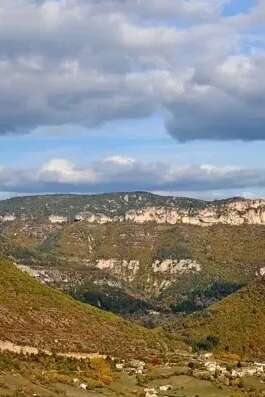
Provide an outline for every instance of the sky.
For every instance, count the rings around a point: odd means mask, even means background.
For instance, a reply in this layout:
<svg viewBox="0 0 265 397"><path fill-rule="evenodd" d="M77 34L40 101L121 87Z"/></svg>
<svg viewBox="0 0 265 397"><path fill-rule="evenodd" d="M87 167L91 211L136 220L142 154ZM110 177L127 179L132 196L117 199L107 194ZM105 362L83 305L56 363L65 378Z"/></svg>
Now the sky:
<svg viewBox="0 0 265 397"><path fill-rule="evenodd" d="M265 0L7 0L0 0L0 198L28 194L51 193L93 193L119 191L147 190L153 192L210 199L234 196L265 197L265 27Z"/></svg>

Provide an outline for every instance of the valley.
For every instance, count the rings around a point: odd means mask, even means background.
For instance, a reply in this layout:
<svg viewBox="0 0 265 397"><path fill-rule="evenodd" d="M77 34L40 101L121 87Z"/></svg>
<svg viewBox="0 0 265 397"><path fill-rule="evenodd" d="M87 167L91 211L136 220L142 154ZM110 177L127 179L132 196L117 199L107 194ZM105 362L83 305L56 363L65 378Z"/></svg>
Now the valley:
<svg viewBox="0 0 265 397"><path fill-rule="evenodd" d="M246 202L251 217L246 221L246 213L237 212L244 221L216 222L206 225L201 223L147 219L143 222L138 218L122 220L116 217L133 210L139 213L153 205L178 206L177 212L187 211L193 216L213 205L220 211L220 219L227 219L227 206L238 208L237 198L212 204L195 200L168 198L137 192L135 202L132 194L94 196L41 196L13 199L0 202L0 250L2 258L0 262L0 358L5 363L0 373L0 396L83 396L124 396L155 397L160 396L193 397L197 396L219 397L264 396L265 342L263 327L264 321L265 227L262 220L262 204ZM90 207L89 219L81 216L87 208L88 202ZM113 211L113 219L99 217L98 211L108 218ZM95 370L94 365L103 366L104 370ZM253 211L259 214L257 218L253 217Z"/></svg>
<svg viewBox="0 0 265 397"><path fill-rule="evenodd" d="M265 265L264 242L265 226L255 225L236 226L224 225L217 225L205 228L192 225L157 225L153 223L140 224L109 224L101 225L84 222L69 222L65 224L51 224L46 221L34 220L19 220L1 224L1 246L4 254L8 256L22 268L48 284L60 288L81 300L124 315L141 315L150 312L178 312L200 310L240 288L249 282L262 276Z"/></svg>

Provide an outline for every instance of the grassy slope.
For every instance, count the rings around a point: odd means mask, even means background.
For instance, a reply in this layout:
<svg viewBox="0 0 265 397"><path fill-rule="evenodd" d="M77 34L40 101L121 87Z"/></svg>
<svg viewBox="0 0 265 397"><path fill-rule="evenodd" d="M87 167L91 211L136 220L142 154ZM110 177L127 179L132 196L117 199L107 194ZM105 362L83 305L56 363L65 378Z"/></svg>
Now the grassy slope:
<svg viewBox="0 0 265 397"><path fill-rule="evenodd" d="M240 226L218 225L210 227L204 227L188 225L163 225L145 224L141 225L125 224L90 225L85 222L71 223L61 226L50 224L40 221L19 221L1 224L1 235L15 247L26 247L48 252L52 254L66 256L77 256L81 258L108 258L113 257L118 258L137 259L147 262L157 259L192 257L204 262L235 263L265 263L265 226L246 225ZM91 244L92 252L87 248Z"/></svg>
<svg viewBox="0 0 265 397"><path fill-rule="evenodd" d="M197 342L208 336L217 336L220 340L217 350L240 354L244 357L258 357L265 358L265 334L264 330L265 318L265 280L259 280L224 299L210 308L200 315L195 315L188 321L186 325L188 329L185 333L191 334Z"/></svg>
<svg viewBox="0 0 265 397"><path fill-rule="evenodd" d="M7 339L15 343L31 345L47 349L53 349L59 351L81 351L107 353L118 356L131 356L145 358L153 354L159 354L164 350L167 339L160 338L158 331L148 331L109 313L104 312L90 306L78 302L59 292L41 284L19 270L7 260L0 259L0 339Z"/></svg>
<svg viewBox="0 0 265 397"><path fill-rule="evenodd" d="M188 298L190 293L204 294L214 282L229 283L238 283L239 288L255 278L257 267L265 265L265 226L234 226L220 225L203 228L199 226L185 225L156 225L152 224L140 225L124 224L90 225L85 222L71 223L61 226L53 226L38 222L25 223L21 221L2 225L2 235L10 245L5 250L5 255L12 254L18 262L33 266L38 265L53 269L57 268L61 271L72 272L71 280L74 285L75 276L74 272L82 268L83 274L82 279L89 290L94 280L104 276L92 272L84 263L88 260L92 263L97 259L106 258L113 258L131 260L140 260L140 270L133 281L127 282L123 280L124 292L147 298L156 298L167 305L174 303L179 303ZM169 258L173 259L190 258L197 260L202 266L202 271L195 274L176 275L171 285L158 296L155 285L168 278L166 274L153 274L152 269L152 262ZM110 276L106 271L106 278Z"/></svg>

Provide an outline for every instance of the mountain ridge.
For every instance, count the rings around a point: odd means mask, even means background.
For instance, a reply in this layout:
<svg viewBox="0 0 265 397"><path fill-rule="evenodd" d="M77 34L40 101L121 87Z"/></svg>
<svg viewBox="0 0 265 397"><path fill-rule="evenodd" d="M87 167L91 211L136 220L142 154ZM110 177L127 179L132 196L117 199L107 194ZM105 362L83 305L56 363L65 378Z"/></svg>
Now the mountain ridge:
<svg viewBox="0 0 265 397"><path fill-rule="evenodd" d="M53 223L62 223L74 221L83 221L97 224L130 222L135 223L143 223L154 222L158 224L191 224L205 226L220 224L240 225L245 224L265 224L265 199L250 199L235 197L221 200L207 201L183 197L161 196L146 192L127 192L123 193L116 193L96 195L38 195L34 196L18 197L0 201L0 219L3 223L17 219L24 219L44 218Z"/></svg>

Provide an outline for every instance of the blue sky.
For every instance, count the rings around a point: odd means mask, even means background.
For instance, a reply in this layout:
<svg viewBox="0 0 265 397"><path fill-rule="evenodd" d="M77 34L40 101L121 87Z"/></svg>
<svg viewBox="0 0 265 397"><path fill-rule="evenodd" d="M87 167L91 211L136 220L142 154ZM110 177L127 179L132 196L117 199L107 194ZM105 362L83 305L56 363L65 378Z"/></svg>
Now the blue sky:
<svg viewBox="0 0 265 397"><path fill-rule="evenodd" d="M1 146L2 150L1 161L2 165L19 167L39 165L53 158L66 158L72 161L77 161L84 165L88 162L116 155L132 157L139 160L153 161L154 160L175 162L183 165L207 163L222 166L230 164L261 169L264 165L265 142L261 141L248 142L240 141L223 141L215 142L199 140L185 143L181 143L172 138L166 131L162 119L157 117L134 121L121 121L90 130L80 127L67 126L54 128L41 128L29 134L23 135L9 135L1 137Z"/></svg>
<svg viewBox="0 0 265 397"><path fill-rule="evenodd" d="M27 0L4 0L1 6L5 22L0 28L0 141L1 149L0 172L0 196L41 192L85 192L145 189L168 194L181 194L209 198L234 195L265 196L264 160L265 140L265 85L263 77L265 64L264 38L265 6L263 1L237 0L232 1L224 0L147 0L136 3L104 0L94 1L46 0L39 2ZM97 27L104 21L104 29Z"/></svg>
<svg viewBox="0 0 265 397"><path fill-rule="evenodd" d="M240 13L245 13L249 11L253 6L255 2L252 0L233 0L226 3L223 10L223 15L226 16L234 16L239 14Z"/></svg>

